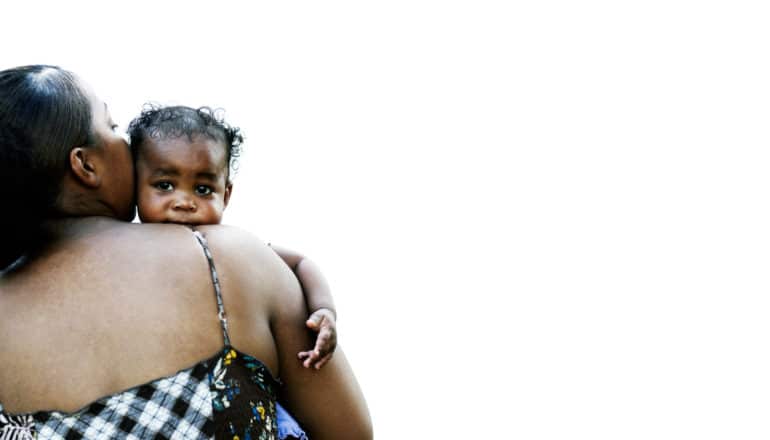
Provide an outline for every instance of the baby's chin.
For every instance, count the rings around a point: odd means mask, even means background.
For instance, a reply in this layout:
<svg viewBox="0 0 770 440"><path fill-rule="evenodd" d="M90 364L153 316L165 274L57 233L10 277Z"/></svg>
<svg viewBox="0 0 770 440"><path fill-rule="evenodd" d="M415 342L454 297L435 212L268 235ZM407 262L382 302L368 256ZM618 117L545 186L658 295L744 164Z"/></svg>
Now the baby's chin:
<svg viewBox="0 0 770 440"><path fill-rule="evenodd" d="M139 216L141 223L150 224L174 224L186 226L191 227L212 224L217 224L215 223L202 221L198 219L180 219L158 218L147 218Z"/></svg>
<svg viewBox="0 0 770 440"><path fill-rule="evenodd" d="M193 221L186 221L178 219L173 219L162 217L147 216L143 216L140 211L139 216L140 223L149 224L177 224L191 226L196 226L202 223Z"/></svg>
<svg viewBox="0 0 770 440"><path fill-rule="evenodd" d="M187 226L196 226L208 224L210 223L195 221L171 220L155 220L145 221L140 218L142 223L153 224L173 224Z"/></svg>
<svg viewBox="0 0 770 440"><path fill-rule="evenodd" d="M162 212L160 213L144 212L140 208L138 211L138 217L141 223L156 224L160 223L165 224L176 224L188 226L197 226L204 225L219 224L221 219L214 215L207 215L203 212L191 213L173 213Z"/></svg>
<svg viewBox="0 0 770 440"><path fill-rule="evenodd" d="M149 224L156 223L168 223L164 220L166 219L161 219L149 216L142 215L142 213L140 209L137 214L140 222Z"/></svg>

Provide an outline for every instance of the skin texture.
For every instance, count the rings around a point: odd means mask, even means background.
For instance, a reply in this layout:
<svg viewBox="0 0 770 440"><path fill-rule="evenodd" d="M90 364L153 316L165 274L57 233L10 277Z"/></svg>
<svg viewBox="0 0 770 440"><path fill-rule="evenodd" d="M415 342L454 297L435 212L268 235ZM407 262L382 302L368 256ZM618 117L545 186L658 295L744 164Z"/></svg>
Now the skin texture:
<svg viewBox="0 0 770 440"><path fill-rule="evenodd" d="M125 142L106 128L110 126L109 114L96 111L104 105L92 95L96 131L100 141L97 147L73 148L70 154L70 168L62 183L59 205L59 218L46 224L51 237L48 245L12 270L0 274L0 388L0 400L9 414L47 410L74 411L96 399L177 372L217 353L223 346L207 262L193 235L186 227L175 225L130 224L119 220L130 218L134 209L131 162ZM321 371L303 368L294 354L312 342L312 334L303 327L307 311L297 279L275 253L252 235L235 228L215 225L198 227L208 239L220 277L233 346L261 360L285 385L282 400L313 439L367 439L373 436L364 398L341 349Z"/></svg>

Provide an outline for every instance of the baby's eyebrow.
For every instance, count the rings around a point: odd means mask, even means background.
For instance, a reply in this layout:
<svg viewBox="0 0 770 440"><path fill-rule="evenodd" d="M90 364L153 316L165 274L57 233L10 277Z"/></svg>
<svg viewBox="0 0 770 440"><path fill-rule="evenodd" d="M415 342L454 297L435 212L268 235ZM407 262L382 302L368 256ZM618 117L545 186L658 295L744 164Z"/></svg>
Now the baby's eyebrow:
<svg viewBox="0 0 770 440"><path fill-rule="evenodd" d="M179 176L180 174L176 169L172 168L156 168L152 173L152 177L159 176Z"/></svg>
<svg viewBox="0 0 770 440"><path fill-rule="evenodd" d="M196 178L208 179L213 181L218 180L219 175L218 173L210 172L199 172L197 173L196 174Z"/></svg>

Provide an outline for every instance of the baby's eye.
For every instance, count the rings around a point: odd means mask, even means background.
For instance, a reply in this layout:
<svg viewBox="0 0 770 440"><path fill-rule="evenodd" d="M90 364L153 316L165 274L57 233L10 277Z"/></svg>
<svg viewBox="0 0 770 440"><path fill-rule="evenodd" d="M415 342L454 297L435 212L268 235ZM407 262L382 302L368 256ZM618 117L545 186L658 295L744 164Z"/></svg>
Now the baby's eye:
<svg viewBox="0 0 770 440"><path fill-rule="evenodd" d="M158 189L162 191L168 192L173 191L174 187L172 183L166 181L162 181L154 184L153 186Z"/></svg>
<svg viewBox="0 0 770 440"><path fill-rule="evenodd" d="M195 191L197 195L204 196L210 195L213 191L213 190L210 186L204 185L198 185L195 187Z"/></svg>

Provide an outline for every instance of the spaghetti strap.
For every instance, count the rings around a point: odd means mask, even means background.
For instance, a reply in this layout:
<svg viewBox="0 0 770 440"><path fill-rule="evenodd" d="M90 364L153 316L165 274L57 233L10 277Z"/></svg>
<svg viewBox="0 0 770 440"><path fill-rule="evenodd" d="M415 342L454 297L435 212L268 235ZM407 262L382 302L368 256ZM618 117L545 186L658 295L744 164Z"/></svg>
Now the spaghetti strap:
<svg viewBox="0 0 770 440"><path fill-rule="evenodd" d="M223 333L224 343L226 347L231 347L228 331L228 324L223 303L220 284L212 256L205 238L198 230L191 229L197 240L201 246L207 259L215 292L218 311L218 316Z"/></svg>

